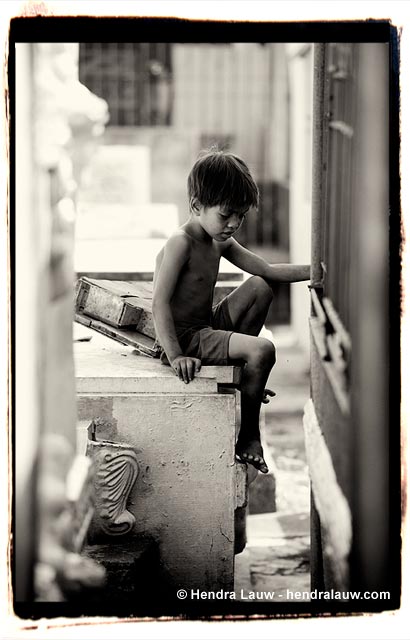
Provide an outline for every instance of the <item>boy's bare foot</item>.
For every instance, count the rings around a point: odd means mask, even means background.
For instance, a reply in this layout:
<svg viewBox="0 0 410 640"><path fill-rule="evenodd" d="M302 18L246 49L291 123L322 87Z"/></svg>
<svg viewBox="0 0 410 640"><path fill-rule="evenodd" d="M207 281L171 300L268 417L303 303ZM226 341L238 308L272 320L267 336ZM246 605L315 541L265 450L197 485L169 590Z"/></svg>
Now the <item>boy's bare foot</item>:
<svg viewBox="0 0 410 640"><path fill-rule="evenodd" d="M241 447L237 449L236 456L239 461L248 463L254 466L255 468L263 473L268 473L269 470L267 466L263 457L263 452L261 444L259 440L252 440L245 446Z"/></svg>

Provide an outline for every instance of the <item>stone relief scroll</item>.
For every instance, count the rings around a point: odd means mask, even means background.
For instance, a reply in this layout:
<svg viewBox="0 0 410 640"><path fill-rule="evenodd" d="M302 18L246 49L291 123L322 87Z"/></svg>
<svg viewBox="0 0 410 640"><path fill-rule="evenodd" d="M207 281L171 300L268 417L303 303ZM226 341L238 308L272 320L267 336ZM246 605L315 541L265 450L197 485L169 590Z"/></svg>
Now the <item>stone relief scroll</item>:
<svg viewBox="0 0 410 640"><path fill-rule="evenodd" d="M92 438L88 440L87 455L92 458L94 465L95 514L93 524L93 531L111 536L124 535L131 531L135 522L135 518L126 508L129 496L139 474L139 470L136 453L132 447L126 444L103 441L98 441Z"/></svg>

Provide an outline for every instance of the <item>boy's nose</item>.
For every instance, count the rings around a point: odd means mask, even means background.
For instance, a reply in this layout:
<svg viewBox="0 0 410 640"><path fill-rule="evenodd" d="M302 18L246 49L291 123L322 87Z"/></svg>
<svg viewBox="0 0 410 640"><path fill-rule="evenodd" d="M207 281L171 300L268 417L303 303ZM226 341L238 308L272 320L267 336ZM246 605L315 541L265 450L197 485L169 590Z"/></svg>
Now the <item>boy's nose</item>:
<svg viewBox="0 0 410 640"><path fill-rule="evenodd" d="M238 218L235 219L231 219L229 220L227 225L229 229L233 229L234 230L238 228L240 223Z"/></svg>

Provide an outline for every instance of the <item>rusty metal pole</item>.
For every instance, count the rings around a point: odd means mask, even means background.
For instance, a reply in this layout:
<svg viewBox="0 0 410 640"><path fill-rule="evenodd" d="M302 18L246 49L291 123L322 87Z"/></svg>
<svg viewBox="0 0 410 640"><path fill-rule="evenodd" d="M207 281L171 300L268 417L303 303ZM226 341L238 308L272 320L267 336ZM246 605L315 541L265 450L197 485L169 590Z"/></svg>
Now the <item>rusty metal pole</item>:
<svg viewBox="0 0 410 640"><path fill-rule="evenodd" d="M312 121L312 196L311 241L311 300L311 315L314 316L318 312L315 308L315 300L318 308L320 304L316 293L320 295L323 289L322 255L322 218L324 187L323 183L324 173L323 169L324 149L324 131L325 103L324 99L325 79L325 43L315 43L314 48L314 63ZM311 544L310 555L311 589L324 589L323 559L323 552L320 520L316 507L313 492L311 488L311 507L310 524ZM311 370L314 371L318 364L315 358L313 349L311 349ZM310 394L314 403L315 399L311 375L310 384Z"/></svg>
<svg viewBox="0 0 410 640"><path fill-rule="evenodd" d="M325 152L325 138L324 134L325 104L324 96L325 92L325 43L315 43L314 49L313 107L312 155L312 214L311 237L311 287L315 289L322 289L321 247L322 241L322 218L321 214L324 194L323 167Z"/></svg>

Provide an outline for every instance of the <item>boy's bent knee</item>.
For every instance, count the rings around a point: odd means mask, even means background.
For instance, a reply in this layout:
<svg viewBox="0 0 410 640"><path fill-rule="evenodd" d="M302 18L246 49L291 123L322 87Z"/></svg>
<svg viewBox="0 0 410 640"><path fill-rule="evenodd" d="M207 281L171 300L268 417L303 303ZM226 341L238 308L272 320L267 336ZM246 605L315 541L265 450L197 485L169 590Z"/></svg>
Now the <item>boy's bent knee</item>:
<svg viewBox="0 0 410 640"><path fill-rule="evenodd" d="M273 367L276 361L276 351L275 347L272 342L264 338L258 338L258 341L247 363L253 363L256 365L266 367Z"/></svg>
<svg viewBox="0 0 410 640"><path fill-rule="evenodd" d="M272 288L270 286L261 276L252 276L249 280L252 286L253 290L257 296L265 296L271 300L272 300L273 296Z"/></svg>

